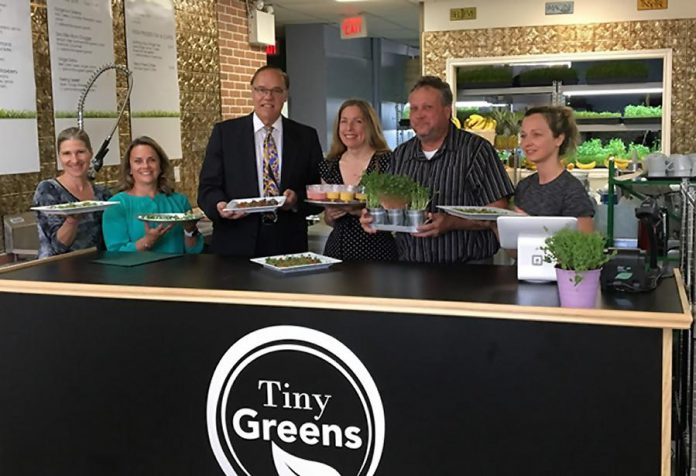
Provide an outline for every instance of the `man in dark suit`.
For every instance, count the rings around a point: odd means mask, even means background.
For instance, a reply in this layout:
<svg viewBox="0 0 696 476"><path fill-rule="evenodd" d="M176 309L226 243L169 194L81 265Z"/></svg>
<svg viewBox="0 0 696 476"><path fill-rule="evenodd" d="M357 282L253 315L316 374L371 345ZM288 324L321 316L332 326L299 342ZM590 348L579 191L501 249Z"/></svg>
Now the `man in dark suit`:
<svg viewBox="0 0 696 476"><path fill-rule="evenodd" d="M281 116L281 109L287 98L289 83L286 73L274 66L265 66L256 71L251 81L254 112L250 115L217 123L212 131L200 175L198 197L198 205L213 222L214 228L210 249L216 254L245 257L254 257L307 251L308 246L306 216L316 210L305 205L306 185L320 182L318 166L323 157L316 130ZM231 199L248 198L271 195L285 195L285 204L274 215L224 210Z"/></svg>

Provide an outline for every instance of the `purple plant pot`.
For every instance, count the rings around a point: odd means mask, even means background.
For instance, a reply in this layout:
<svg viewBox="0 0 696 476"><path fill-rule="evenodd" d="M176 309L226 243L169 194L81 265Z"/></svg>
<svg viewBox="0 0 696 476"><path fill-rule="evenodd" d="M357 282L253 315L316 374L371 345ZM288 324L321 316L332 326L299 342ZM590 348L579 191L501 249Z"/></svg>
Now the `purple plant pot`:
<svg viewBox="0 0 696 476"><path fill-rule="evenodd" d="M557 281L561 307L586 308L594 308L595 306L599 287L600 269L581 272L577 273L584 277L576 286L575 279L576 272L572 270L565 270L556 268Z"/></svg>

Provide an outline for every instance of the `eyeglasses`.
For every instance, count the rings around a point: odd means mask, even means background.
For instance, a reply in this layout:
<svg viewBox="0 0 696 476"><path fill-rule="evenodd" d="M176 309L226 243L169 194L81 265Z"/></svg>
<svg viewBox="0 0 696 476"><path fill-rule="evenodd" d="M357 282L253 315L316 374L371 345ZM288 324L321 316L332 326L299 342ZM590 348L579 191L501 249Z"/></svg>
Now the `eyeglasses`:
<svg viewBox="0 0 696 476"><path fill-rule="evenodd" d="M279 96L285 93L285 89L279 88L281 87L275 87L270 89L263 87L259 87L255 86L252 88L254 92L262 96L270 95L275 96Z"/></svg>

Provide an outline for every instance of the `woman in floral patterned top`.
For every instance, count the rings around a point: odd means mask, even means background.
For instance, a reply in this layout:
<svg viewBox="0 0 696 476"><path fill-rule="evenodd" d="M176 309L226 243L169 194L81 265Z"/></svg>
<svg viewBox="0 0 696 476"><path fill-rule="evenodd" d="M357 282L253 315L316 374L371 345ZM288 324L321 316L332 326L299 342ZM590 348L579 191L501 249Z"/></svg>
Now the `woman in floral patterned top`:
<svg viewBox="0 0 696 476"><path fill-rule="evenodd" d="M112 195L105 187L93 184L87 176L93 152L89 137L84 131L74 126L62 131L58 136L57 143L58 156L64 170L60 176L39 182L34 195L34 206L45 206L89 200L107 201ZM83 214L62 216L38 213L39 258L42 258L96 246L103 246L101 226L102 211Z"/></svg>

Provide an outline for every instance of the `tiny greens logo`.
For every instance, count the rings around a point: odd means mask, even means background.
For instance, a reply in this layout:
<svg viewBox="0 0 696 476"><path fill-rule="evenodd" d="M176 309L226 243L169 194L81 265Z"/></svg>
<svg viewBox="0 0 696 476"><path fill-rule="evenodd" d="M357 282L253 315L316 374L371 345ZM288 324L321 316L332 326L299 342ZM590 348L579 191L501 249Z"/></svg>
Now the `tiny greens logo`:
<svg viewBox="0 0 696 476"><path fill-rule="evenodd" d="M240 339L223 355L211 379L207 404L207 421L210 444L219 464L227 476L277 475L282 476L371 476L375 474L383 449L385 434L384 410L379 392L367 369L352 351L336 339L319 331L297 326L274 326L255 331Z"/></svg>

